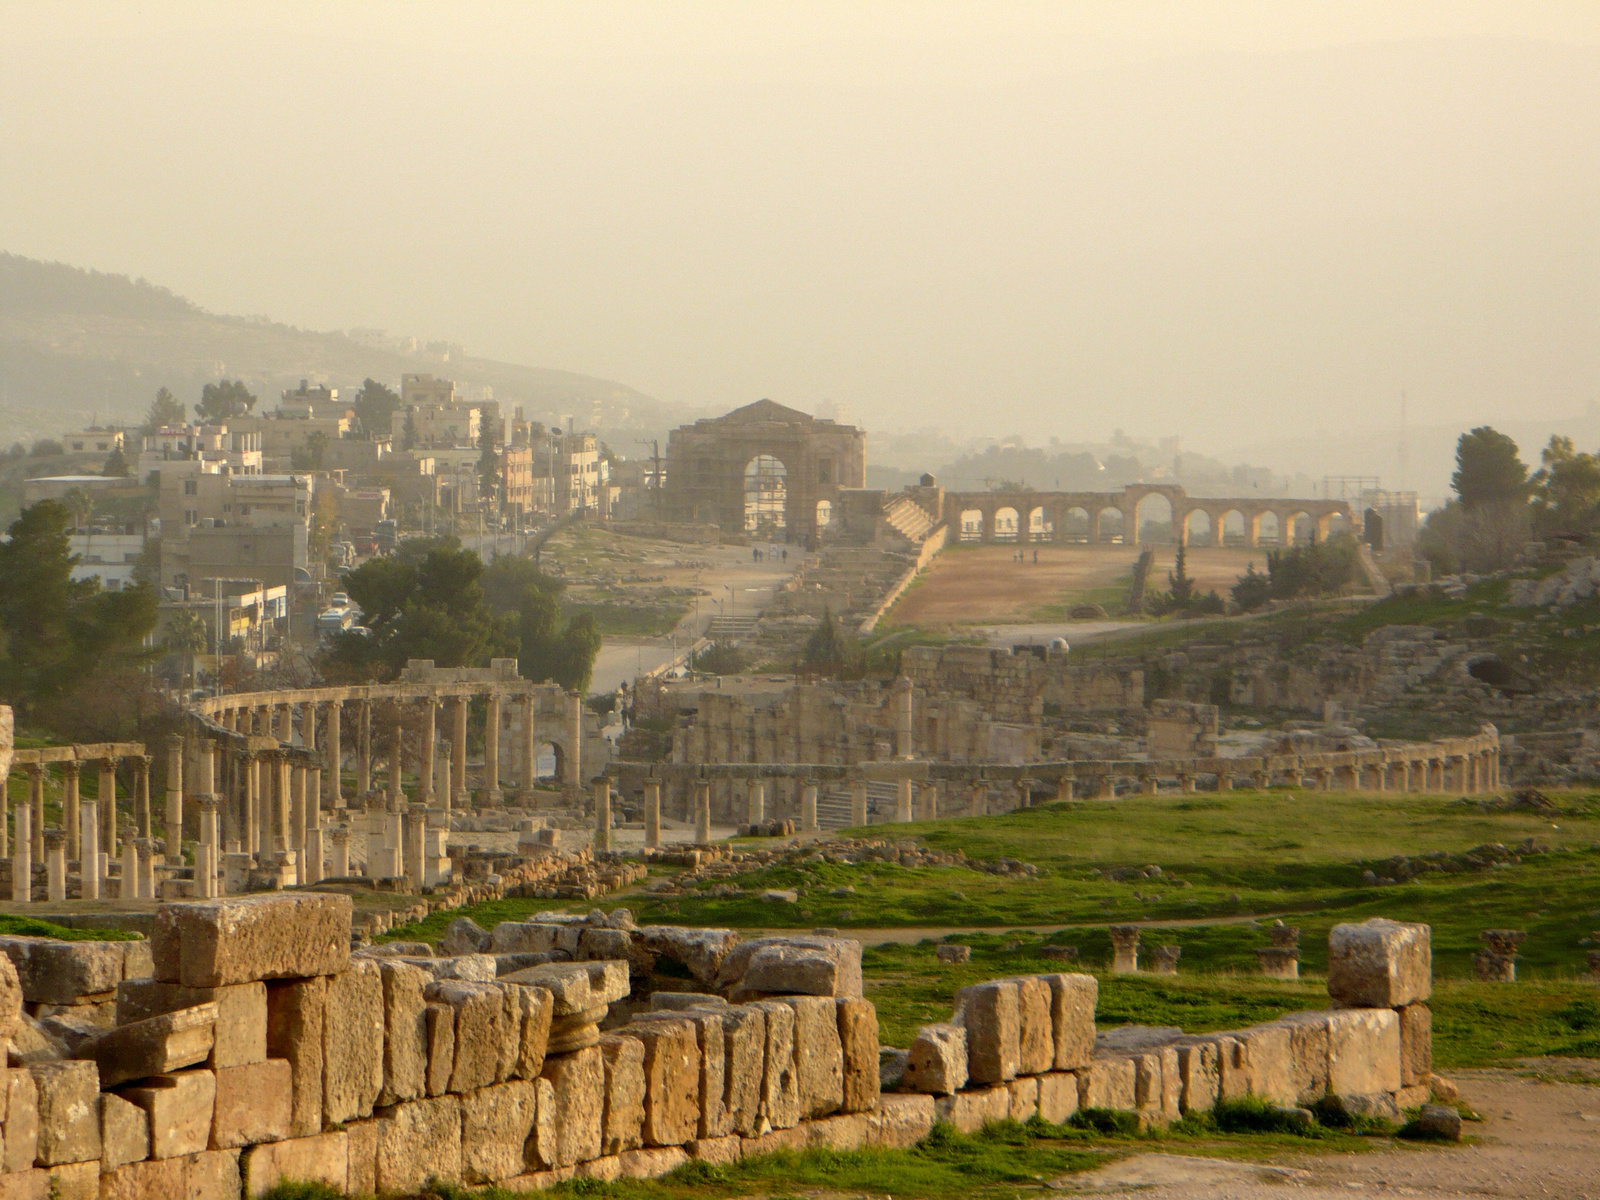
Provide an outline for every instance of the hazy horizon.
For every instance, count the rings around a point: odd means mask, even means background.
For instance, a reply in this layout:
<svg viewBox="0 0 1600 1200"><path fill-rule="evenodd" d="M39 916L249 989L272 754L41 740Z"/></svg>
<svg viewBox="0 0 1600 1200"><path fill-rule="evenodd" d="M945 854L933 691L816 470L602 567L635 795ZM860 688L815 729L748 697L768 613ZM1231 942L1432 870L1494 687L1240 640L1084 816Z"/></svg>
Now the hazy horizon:
<svg viewBox="0 0 1600 1200"><path fill-rule="evenodd" d="M615 379L661 399L716 410L766 396L809 410L832 401L865 427L1092 441L1119 429L1208 452L1396 427L1402 389L1414 427L1563 420L1600 402L1600 8L1590 5L764 5L284 5L265 10L179 4L50 8L0 5L8 54L0 148L0 249L153 280L216 312L259 313L312 329L367 327L464 343L474 354Z"/></svg>

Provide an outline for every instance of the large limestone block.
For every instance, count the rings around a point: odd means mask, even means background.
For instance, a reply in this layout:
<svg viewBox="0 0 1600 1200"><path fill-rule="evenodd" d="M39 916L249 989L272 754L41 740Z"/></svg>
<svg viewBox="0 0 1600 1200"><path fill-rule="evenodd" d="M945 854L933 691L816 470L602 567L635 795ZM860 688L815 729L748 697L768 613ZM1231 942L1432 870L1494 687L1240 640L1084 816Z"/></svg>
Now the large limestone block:
<svg viewBox="0 0 1600 1200"><path fill-rule="evenodd" d="M905 1091L935 1095L951 1095L966 1086L968 1078L967 1042L965 1029L952 1023L938 1023L921 1027L910 1046L900 1088Z"/></svg>
<svg viewBox="0 0 1600 1200"><path fill-rule="evenodd" d="M836 1001L838 1031L842 1046L844 1070L842 1112L867 1112L876 1107L880 1093L879 1054L880 1048L879 1031L875 1005L868 1000L844 997Z"/></svg>
<svg viewBox="0 0 1600 1200"><path fill-rule="evenodd" d="M645 1107L646 1089L644 1066L644 1044L637 1038L623 1034L603 1034L599 1043L604 1073L604 1102L602 1118L602 1153L608 1156L641 1147Z"/></svg>
<svg viewBox="0 0 1600 1200"><path fill-rule="evenodd" d="M628 1032L643 1043L643 1066L646 1085L643 1130L644 1144L652 1146L680 1145L695 1138L699 1120L700 1059L696 1029L691 1021L678 1019L655 1019L636 1022L628 1027Z"/></svg>
<svg viewBox="0 0 1600 1200"><path fill-rule="evenodd" d="M1276 1022L1289 1030L1289 1081L1287 1090L1293 1093L1297 1104L1311 1104L1327 1092L1329 1076L1329 1024L1327 1012L1316 1011L1287 1014Z"/></svg>
<svg viewBox="0 0 1600 1200"><path fill-rule="evenodd" d="M1054 1053L1054 1070L1071 1070L1087 1065L1093 1056L1096 1032L1095 1017L1098 995L1098 981L1094 976L1076 973L1043 975L1051 993L1052 1038Z"/></svg>
<svg viewBox="0 0 1600 1200"><path fill-rule="evenodd" d="M25 1066L0 1070L0 1100L5 1116L0 1132L3 1137L3 1147L0 1151L0 1172L19 1172L31 1168L37 1157L39 1129L37 1091L33 1075Z"/></svg>
<svg viewBox="0 0 1600 1200"><path fill-rule="evenodd" d="M404 1103L385 1110L378 1140L376 1159L376 1184L379 1193L419 1191L430 1177L449 1183L460 1182L462 1177L462 1121L460 1101L456 1096L448 1095Z"/></svg>
<svg viewBox="0 0 1600 1200"><path fill-rule="evenodd" d="M452 957L460 955L481 953L490 947L492 940L490 933L469 918L459 917L451 921L436 947L440 956Z"/></svg>
<svg viewBox="0 0 1600 1200"><path fill-rule="evenodd" d="M921 1141L931 1131L937 1116L934 1098L924 1095L886 1095L882 1096L876 1109L867 1114L867 1145L888 1148L907 1149Z"/></svg>
<svg viewBox="0 0 1600 1200"><path fill-rule="evenodd" d="M1038 1093L1038 1113L1043 1120L1052 1124L1062 1124L1077 1111L1079 1104L1078 1078L1073 1072L1050 1072L1037 1077Z"/></svg>
<svg viewBox="0 0 1600 1200"><path fill-rule="evenodd" d="M1235 1100L1250 1095L1252 1086L1251 1069L1248 1043L1231 1034L1212 1035L1217 1051L1218 1081L1218 1100Z"/></svg>
<svg viewBox="0 0 1600 1200"><path fill-rule="evenodd" d="M189 1156L182 1160L184 1167L184 1200L238 1200L242 1193L242 1179L239 1150L209 1151Z"/></svg>
<svg viewBox="0 0 1600 1200"><path fill-rule="evenodd" d="M541 1164L547 1167L565 1167L599 1157L603 1130L604 1080L603 1060L598 1045L568 1054L549 1056L540 1075L550 1090L540 1089L536 1148Z"/></svg>
<svg viewBox="0 0 1600 1200"><path fill-rule="evenodd" d="M802 1119L815 1119L838 1111L843 1102L843 1050L838 1028L835 998L824 996L786 996L776 999L791 1008L795 1015L795 1054L796 1078Z"/></svg>
<svg viewBox="0 0 1600 1200"><path fill-rule="evenodd" d="M1287 1107L1299 1103L1297 1081L1294 1074L1290 1028L1278 1021L1231 1032L1232 1036L1246 1048L1251 1094L1277 1105Z"/></svg>
<svg viewBox="0 0 1600 1200"><path fill-rule="evenodd" d="M689 1161L689 1155L684 1149L676 1147L646 1148L625 1152L617 1157L619 1179L644 1179L660 1177Z"/></svg>
<svg viewBox="0 0 1600 1200"><path fill-rule="evenodd" d="M1184 1113L1211 1111L1218 1098L1220 1085L1217 1043L1197 1038L1176 1043L1180 1081L1180 1107Z"/></svg>
<svg viewBox="0 0 1600 1200"><path fill-rule="evenodd" d="M426 1077L426 1095L437 1096L447 1092L454 1065L454 1038L456 1011L450 1004L430 1001L426 1007L427 1066Z"/></svg>
<svg viewBox="0 0 1600 1200"><path fill-rule="evenodd" d="M182 1197L186 1190L186 1162L180 1158L155 1161L136 1161L130 1164L112 1165L104 1160L97 1166L101 1172L96 1200L164 1200L168 1197ZM12 1193L5 1191L6 1181L0 1176L0 1196L11 1197ZM62 1195L59 1186L48 1193L40 1194Z"/></svg>
<svg viewBox="0 0 1600 1200"><path fill-rule="evenodd" d="M1038 1085L1036 1076L1020 1076L1006 1085L1010 1098L1010 1119L1019 1122L1026 1122L1034 1117L1038 1110Z"/></svg>
<svg viewBox="0 0 1600 1200"><path fill-rule="evenodd" d="M777 1130L793 1128L801 1119L798 1086L795 1065L795 1041L794 1010L787 1005L773 1001L762 1001L746 1006L760 1010L765 1016L765 1026L761 1102L761 1120L766 1128Z"/></svg>
<svg viewBox="0 0 1600 1200"><path fill-rule="evenodd" d="M133 1080L166 1073L204 1062L212 1052L217 1014L216 1004L206 1003L115 1027L89 1039L77 1049L76 1056L97 1062L101 1087L110 1087Z"/></svg>
<svg viewBox="0 0 1600 1200"><path fill-rule="evenodd" d="M685 966L696 980L705 985L713 985L718 978L720 970L729 955L740 943L739 934L733 930L674 926L648 926L633 931L634 940L646 953L670 959Z"/></svg>
<svg viewBox="0 0 1600 1200"><path fill-rule="evenodd" d="M1432 1074L1431 1041L1431 1011L1426 1004L1417 1003L1399 1009L1401 1056L1401 1082L1404 1087L1428 1085Z"/></svg>
<svg viewBox="0 0 1600 1200"><path fill-rule="evenodd" d="M974 1133L986 1124L1008 1120L1010 1115L1011 1097L1009 1086L1005 1084L985 1087L934 1098L937 1119L951 1124L961 1132Z"/></svg>
<svg viewBox="0 0 1600 1200"><path fill-rule="evenodd" d="M428 972L406 963L379 959L378 968L382 990L383 1020L383 1055L382 1088L376 1103L387 1105L419 1098L426 1094L426 1077L428 1057L425 989L434 981Z"/></svg>
<svg viewBox="0 0 1600 1200"><path fill-rule="evenodd" d="M490 1183L515 1177L526 1169L526 1144L533 1130L537 1108L536 1088L530 1080L512 1080L467 1093L460 1097L461 1127L461 1168L463 1181L467 1183Z"/></svg>
<svg viewBox="0 0 1600 1200"><path fill-rule="evenodd" d="M718 986L732 988L734 993L755 994L805 989L807 994L824 994L858 998L862 996L861 943L852 939L810 935L791 935L755 939L735 945L724 959L716 978ZM833 963L831 977L814 955L821 955ZM783 987L756 986L782 982ZM825 986L832 990L820 993L814 989Z"/></svg>
<svg viewBox="0 0 1600 1200"><path fill-rule="evenodd" d="M213 1122L216 1089L214 1073L206 1070L188 1070L155 1077L120 1090L121 1096L144 1109L150 1117L151 1155L153 1159L174 1158L206 1151Z"/></svg>
<svg viewBox="0 0 1600 1200"><path fill-rule="evenodd" d="M1014 980L999 980L960 988L955 995L955 1023L966 1029L969 1077L973 1083L984 1085L1007 1082L1017 1075L1020 1057L1020 1023L1018 986Z"/></svg>
<svg viewBox="0 0 1600 1200"><path fill-rule="evenodd" d="M129 979L117 985L116 1022L121 1025L208 1003L217 1006L212 1052L204 1065L215 1068L236 1066L263 1061L267 1056L267 985L259 981L212 988L192 988L151 979Z"/></svg>
<svg viewBox="0 0 1600 1200"><path fill-rule="evenodd" d="M290 1137L293 1113L293 1072L287 1059L268 1059L261 1062L216 1069L216 1098L210 1145L213 1150L229 1149L256 1143L282 1140Z"/></svg>
<svg viewBox="0 0 1600 1200"><path fill-rule="evenodd" d="M1428 925L1402 923L1374 917L1362 923L1335 925L1329 933L1328 993L1337 1004L1353 1007L1396 1008L1428 999L1431 994L1431 929Z"/></svg>
<svg viewBox="0 0 1600 1200"><path fill-rule="evenodd" d="M630 934L625 930L600 927L591 927L580 930L576 958L588 961L603 960L616 960L625 961L629 959L632 946Z"/></svg>
<svg viewBox="0 0 1600 1200"><path fill-rule="evenodd" d="M839 1114L806 1122L803 1127L807 1134L808 1146L817 1147L843 1152L859 1149L867 1143L868 1118L860 1114Z"/></svg>
<svg viewBox="0 0 1600 1200"><path fill-rule="evenodd" d="M528 922L502 922L497 924L489 937L488 945L475 947L473 951L482 950L495 954L518 953L550 953L559 949L571 954L578 949L579 930L572 926L550 923Z"/></svg>
<svg viewBox="0 0 1600 1200"><path fill-rule="evenodd" d="M756 1131L762 1119L766 1081L765 1064L767 1033L765 1012L757 1005L728 1006L722 1010L724 1056L724 1108L731 1130L742 1136L749 1136Z"/></svg>
<svg viewBox="0 0 1600 1200"><path fill-rule="evenodd" d="M599 1006L607 1006L624 998L630 993L627 963L609 960L583 963L548 963L512 972L500 978L499 982L542 987L552 994L552 1017L557 1018L576 1016Z"/></svg>
<svg viewBox="0 0 1600 1200"><path fill-rule="evenodd" d="M714 1165L724 1165L738 1161L742 1156L743 1137L735 1134L715 1139L699 1139L686 1145L685 1149L691 1158L698 1159Z"/></svg>
<svg viewBox="0 0 1600 1200"><path fill-rule="evenodd" d="M21 1024L22 1008L24 999L20 977L12 960L8 955L0 955L0 1046L10 1041Z"/></svg>
<svg viewBox="0 0 1600 1200"><path fill-rule="evenodd" d="M352 903L344 894L277 893L160 905L157 910L152 947L155 978L192 987L216 987L253 981L330 975L344 971L348 964Z"/></svg>
<svg viewBox="0 0 1600 1200"><path fill-rule="evenodd" d="M148 1114L141 1108L113 1093L100 1093L100 1115L101 1165L103 1171L111 1171L126 1164L143 1161L150 1156L150 1131Z"/></svg>
<svg viewBox="0 0 1600 1200"><path fill-rule="evenodd" d="M337 1131L317 1135L269 1142L251 1146L239 1157L245 1197L255 1200L284 1182L321 1183L343 1192L349 1185L349 1140L346 1132Z"/></svg>
<svg viewBox="0 0 1600 1200"><path fill-rule="evenodd" d="M91 941L65 942L47 938L11 935L0 937L0 949L15 967L23 999L31 1003L72 1004L85 996L101 996L113 992L124 976L124 952L120 943Z"/></svg>
<svg viewBox="0 0 1600 1200"><path fill-rule="evenodd" d="M821 949L776 944L763 947L751 957L739 988L747 994L802 994L831 997L837 994L840 961L837 956Z"/></svg>
<svg viewBox="0 0 1600 1200"><path fill-rule="evenodd" d="M371 1115L384 1083L384 991L377 962L368 958L348 962L348 968L328 978L323 1035L323 1120L328 1126Z"/></svg>
<svg viewBox="0 0 1600 1200"><path fill-rule="evenodd" d="M507 995L514 995L516 1006L515 1020L519 1031L518 1052L513 1064L511 1073L514 1078L530 1079L537 1078L547 1053L553 1016L553 996L542 987L513 984L504 984Z"/></svg>
<svg viewBox="0 0 1600 1200"><path fill-rule="evenodd" d="M655 1020L688 1020L694 1025L699 1046L700 1083L697 1101L699 1116L696 1139L708 1139L725 1136L732 1131L732 1121L727 1104L726 1077L726 1048L723 1025L723 1014L727 1005L695 1008L663 1009L634 1015L635 1022Z"/></svg>
<svg viewBox="0 0 1600 1200"><path fill-rule="evenodd" d="M377 1155L380 1142L388 1121L380 1117L369 1120L349 1123L344 1127L348 1145L349 1181L346 1189L354 1196L365 1197L377 1192Z"/></svg>
<svg viewBox="0 0 1600 1200"><path fill-rule="evenodd" d="M1393 1009L1354 1008L1329 1011L1329 1092L1341 1096L1363 1096L1397 1091L1402 1085L1400 1017Z"/></svg>
<svg viewBox="0 0 1600 1200"><path fill-rule="evenodd" d="M37 1164L44 1167L100 1158L99 1103L99 1084L96 1064L86 1061L29 1062L26 1069L31 1073L37 1097Z"/></svg>
<svg viewBox="0 0 1600 1200"><path fill-rule="evenodd" d="M453 1062L448 1090L459 1094L485 1087L498 1081L501 1047L508 1039L504 993L497 985L459 981L444 981L430 985L426 994L429 1001L445 1005L454 1011Z"/></svg>
<svg viewBox="0 0 1600 1200"><path fill-rule="evenodd" d="M1181 1114L1181 1079L1179 1072L1177 1048L1169 1045L1155 1048L1135 1054L1135 1107L1145 1122L1164 1124L1178 1119Z"/></svg>
<svg viewBox="0 0 1600 1200"><path fill-rule="evenodd" d="M1042 977L1028 976L1015 979L1018 991L1019 1046L1018 1074L1039 1074L1054 1068L1055 1056L1053 1030L1052 989L1048 980Z"/></svg>
<svg viewBox="0 0 1600 1200"><path fill-rule="evenodd" d="M291 1135L296 1138L314 1136L323 1130L324 1036L328 990L326 977L275 983L266 986L267 1012L267 1048L271 1055L289 1062L292 1075L292 1100Z"/></svg>
<svg viewBox="0 0 1600 1200"><path fill-rule="evenodd" d="M1121 1111L1135 1111L1137 1102L1137 1069L1132 1057L1119 1056L1095 1057L1087 1066L1076 1073L1079 1081L1079 1107L1083 1109L1107 1109Z"/></svg>

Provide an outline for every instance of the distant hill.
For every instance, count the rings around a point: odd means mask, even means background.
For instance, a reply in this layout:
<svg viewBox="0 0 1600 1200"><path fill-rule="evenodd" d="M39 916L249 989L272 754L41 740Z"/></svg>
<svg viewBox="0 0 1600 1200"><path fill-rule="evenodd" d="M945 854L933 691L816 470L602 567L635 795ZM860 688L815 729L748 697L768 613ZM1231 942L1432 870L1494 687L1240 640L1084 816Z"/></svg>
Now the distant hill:
<svg viewBox="0 0 1600 1200"><path fill-rule="evenodd" d="M625 454L638 448L626 444L631 436L661 436L671 427L701 414L655 399L619 383L563 371L511 364L470 356L459 346L388 338L374 331L316 332L258 318L214 314L150 282L0 253L0 442L28 441L92 420L123 423L139 421L159 387L167 387L188 406L197 401L203 384L223 377L244 379L266 408L275 404L279 393L306 378L353 390L368 376L397 387L402 372L428 372L452 378L469 389L489 387L505 409L522 406L530 418L548 421L570 414L579 426L598 427Z"/></svg>

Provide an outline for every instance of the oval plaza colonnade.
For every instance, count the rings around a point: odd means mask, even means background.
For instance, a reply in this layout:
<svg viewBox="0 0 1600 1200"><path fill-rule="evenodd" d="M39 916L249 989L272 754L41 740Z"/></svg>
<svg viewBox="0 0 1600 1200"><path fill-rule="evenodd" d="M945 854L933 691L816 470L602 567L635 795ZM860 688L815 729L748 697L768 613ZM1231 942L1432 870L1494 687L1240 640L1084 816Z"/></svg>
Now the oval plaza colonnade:
<svg viewBox="0 0 1600 1200"><path fill-rule="evenodd" d="M1271 517L1280 546L1295 542L1295 527L1301 520L1314 523L1318 540L1326 540L1336 519L1352 520L1348 503L1341 500L1191 497L1179 485L1133 484L1118 492L946 492L943 517L964 541L997 542L1105 541L1111 538L1109 516L1120 516L1123 545L1139 545L1140 506L1153 496L1165 500L1176 540L1188 541L1191 517L1203 517L1213 546L1225 545L1227 519L1231 514L1241 518L1244 543L1253 548L1262 544L1264 520ZM1086 535L1075 532L1086 523Z"/></svg>

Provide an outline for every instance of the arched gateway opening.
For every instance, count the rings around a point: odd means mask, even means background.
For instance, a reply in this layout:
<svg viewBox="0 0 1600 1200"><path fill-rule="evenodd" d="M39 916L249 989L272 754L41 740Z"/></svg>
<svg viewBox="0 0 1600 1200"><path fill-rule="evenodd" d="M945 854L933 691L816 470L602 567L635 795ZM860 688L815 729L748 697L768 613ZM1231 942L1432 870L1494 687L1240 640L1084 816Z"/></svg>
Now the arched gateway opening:
<svg viewBox="0 0 1600 1200"><path fill-rule="evenodd" d="M787 472L783 463L772 455L760 454L749 461L744 472L744 528L747 533L764 538L775 538L783 536L787 529Z"/></svg>

